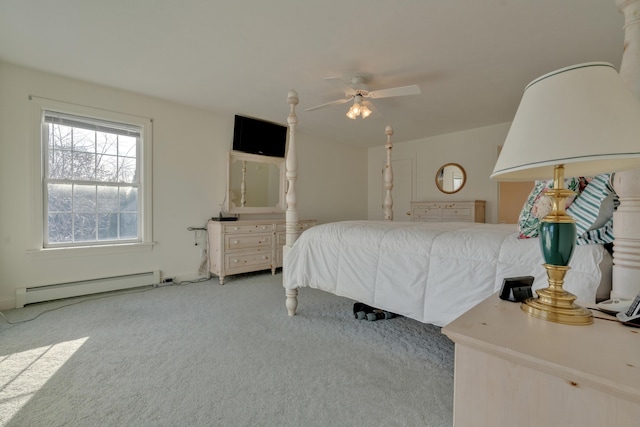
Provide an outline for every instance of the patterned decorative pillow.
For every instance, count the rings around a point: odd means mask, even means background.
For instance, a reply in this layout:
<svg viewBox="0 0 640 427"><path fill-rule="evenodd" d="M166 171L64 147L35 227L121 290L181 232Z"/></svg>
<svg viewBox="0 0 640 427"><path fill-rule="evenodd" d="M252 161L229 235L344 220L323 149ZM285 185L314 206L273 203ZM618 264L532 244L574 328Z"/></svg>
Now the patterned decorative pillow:
<svg viewBox="0 0 640 427"><path fill-rule="evenodd" d="M526 201L519 217L518 226L518 238L523 239L537 237L540 220L550 213L551 209L551 202L549 198L545 196L546 192L553 187L553 180L540 180L535 182L534 187ZM573 202L582 192L588 185L590 178L582 177L570 178L565 179L565 188L575 191L576 195L567 199L565 208L570 207Z"/></svg>

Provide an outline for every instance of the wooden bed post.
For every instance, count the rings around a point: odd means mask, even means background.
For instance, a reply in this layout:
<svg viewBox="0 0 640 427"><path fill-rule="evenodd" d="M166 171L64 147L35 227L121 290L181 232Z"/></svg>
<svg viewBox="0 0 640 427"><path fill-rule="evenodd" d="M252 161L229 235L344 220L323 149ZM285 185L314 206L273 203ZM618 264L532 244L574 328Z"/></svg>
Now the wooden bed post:
<svg viewBox="0 0 640 427"><path fill-rule="evenodd" d="M286 234L286 241L283 250L283 258L286 254L295 242L300 234L298 221L297 202L297 195L295 189L295 182L297 179L297 163L295 137L297 118L295 111L295 107L300 102L296 90L290 90L288 94L288 102L290 106L290 112L287 119L289 130L289 139L285 162L286 168L287 189L286 194L286 224L285 228ZM289 316L294 316L298 305L298 289L286 289L286 306Z"/></svg>
<svg viewBox="0 0 640 427"><path fill-rule="evenodd" d="M620 200L620 205L614 215L614 242L612 288L611 297L633 299L640 291L640 169L615 173L614 186ZM617 7L625 16L624 32L625 34L623 55L620 68L620 75L635 95L640 99L640 0L616 0Z"/></svg>
<svg viewBox="0 0 640 427"><path fill-rule="evenodd" d="M385 133L387 136L387 141L385 146L386 150L386 163L384 175L384 189L387 191L383 205L384 220L393 220L393 201L391 192L393 188L393 174L391 160L392 144L391 139L391 135L393 135L393 128L388 124L385 129Z"/></svg>

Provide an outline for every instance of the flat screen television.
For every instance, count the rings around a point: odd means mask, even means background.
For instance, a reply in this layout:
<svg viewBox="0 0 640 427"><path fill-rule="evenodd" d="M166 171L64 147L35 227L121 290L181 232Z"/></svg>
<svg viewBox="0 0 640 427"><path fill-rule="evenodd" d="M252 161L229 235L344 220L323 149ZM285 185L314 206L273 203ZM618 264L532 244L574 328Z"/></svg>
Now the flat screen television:
<svg viewBox="0 0 640 427"><path fill-rule="evenodd" d="M233 142L233 150L254 154L276 157L285 157L287 127L272 122L235 115L234 133Z"/></svg>

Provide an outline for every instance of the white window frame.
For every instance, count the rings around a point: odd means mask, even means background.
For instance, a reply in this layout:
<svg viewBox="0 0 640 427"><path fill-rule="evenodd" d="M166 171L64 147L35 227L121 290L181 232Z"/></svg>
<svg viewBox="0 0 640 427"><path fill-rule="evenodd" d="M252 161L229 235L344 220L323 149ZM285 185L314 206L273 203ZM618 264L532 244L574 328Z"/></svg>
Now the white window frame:
<svg viewBox="0 0 640 427"><path fill-rule="evenodd" d="M38 257L57 257L95 255L147 251L151 250L153 245L152 228L152 119L144 117L51 100L33 96L29 96L32 104L30 146L29 156L31 160L29 188L32 192L30 200L30 233L28 254ZM139 202L139 223L140 241L125 242L111 241L107 243L93 242L81 245L58 245L45 247L45 224L47 213L44 188L45 158L47 152L46 139L43 135L45 111L52 111L86 118L138 126L142 131L137 155L142 156L139 160L140 180L138 192Z"/></svg>

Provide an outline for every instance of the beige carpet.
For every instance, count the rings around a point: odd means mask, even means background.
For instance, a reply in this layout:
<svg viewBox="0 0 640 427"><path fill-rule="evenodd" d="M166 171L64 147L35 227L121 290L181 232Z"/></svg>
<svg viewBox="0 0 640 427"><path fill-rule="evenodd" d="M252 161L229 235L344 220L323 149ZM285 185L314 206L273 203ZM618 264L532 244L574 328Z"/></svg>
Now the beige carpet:
<svg viewBox="0 0 640 427"><path fill-rule="evenodd" d="M12 322L42 314L33 321L9 325L0 318L0 426L423 426L450 426L452 422L453 368L453 343L436 327L401 318L372 322L354 320L352 313L352 301L310 289L301 289L298 315L290 319L286 314L281 276L267 273L230 277L223 287L215 280L182 286L173 286L98 298L48 312L44 311L76 301L72 300L36 305L3 313Z"/></svg>

